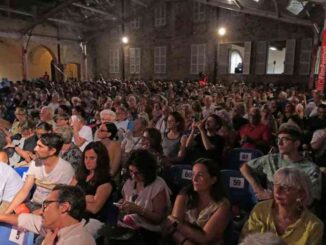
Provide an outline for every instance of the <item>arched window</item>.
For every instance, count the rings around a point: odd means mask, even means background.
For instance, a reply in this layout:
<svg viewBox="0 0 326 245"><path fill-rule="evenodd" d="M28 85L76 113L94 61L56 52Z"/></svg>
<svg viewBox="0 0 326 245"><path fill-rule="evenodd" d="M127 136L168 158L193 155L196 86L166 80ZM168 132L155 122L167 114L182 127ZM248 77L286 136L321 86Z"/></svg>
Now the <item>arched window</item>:
<svg viewBox="0 0 326 245"><path fill-rule="evenodd" d="M230 51L229 68L229 73L232 74L238 73L242 73L243 67L243 59L239 51L237 50L232 50Z"/></svg>

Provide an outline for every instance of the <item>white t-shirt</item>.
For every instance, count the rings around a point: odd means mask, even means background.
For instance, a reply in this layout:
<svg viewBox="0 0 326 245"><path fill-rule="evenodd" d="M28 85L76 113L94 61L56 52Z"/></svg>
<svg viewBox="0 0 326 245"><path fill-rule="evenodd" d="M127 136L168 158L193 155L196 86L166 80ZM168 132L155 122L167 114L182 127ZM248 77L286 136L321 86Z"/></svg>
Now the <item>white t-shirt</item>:
<svg viewBox="0 0 326 245"><path fill-rule="evenodd" d="M85 126L85 125L80 129L79 134L79 136L84 139L87 140L78 148L83 152L85 148L89 143L93 141L93 137L92 130L89 126ZM73 143L75 143L74 137L73 139Z"/></svg>
<svg viewBox="0 0 326 245"><path fill-rule="evenodd" d="M125 137L123 141L122 142L125 146L125 153L129 153L133 150L140 149L141 147L141 137L136 137L132 136L132 132L128 131L125 135Z"/></svg>
<svg viewBox="0 0 326 245"><path fill-rule="evenodd" d="M58 162L54 168L50 173L46 173L44 166L40 160L36 164L34 160L30 164L30 166L26 175L34 176L35 179L36 189L33 196L32 201L36 203L40 204L44 201L56 184L69 184L74 176L74 170L69 162L66 161L61 158L59 158Z"/></svg>
<svg viewBox="0 0 326 245"><path fill-rule="evenodd" d="M23 185L23 181L22 179L16 171L11 167L5 163L1 162L0 163L0 204L2 200L3 201L11 202L17 193L22 187Z"/></svg>
<svg viewBox="0 0 326 245"><path fill-rule="evenodd" d="M126 132L128 128L129 120L127 119L123 121L116 121L115 123L117 128L119 129L123 129L124 132Z"/></svg>

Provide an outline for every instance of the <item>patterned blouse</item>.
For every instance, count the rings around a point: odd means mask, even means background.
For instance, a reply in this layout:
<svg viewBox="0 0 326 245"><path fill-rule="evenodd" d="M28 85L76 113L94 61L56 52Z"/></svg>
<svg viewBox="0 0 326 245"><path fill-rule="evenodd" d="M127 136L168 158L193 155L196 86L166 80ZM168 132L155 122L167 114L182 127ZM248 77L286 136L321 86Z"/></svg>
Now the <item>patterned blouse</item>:
<svg viewBox="0 0 326 245"><path fill-rule="evenodd" d="M78 147L73 143L71 143L71 146L68 151L64 152L65 153L60 152L59 156L70 163L76 172L78 168L83 162L82 156L82 152L80 151L79 147Z"/></svg>

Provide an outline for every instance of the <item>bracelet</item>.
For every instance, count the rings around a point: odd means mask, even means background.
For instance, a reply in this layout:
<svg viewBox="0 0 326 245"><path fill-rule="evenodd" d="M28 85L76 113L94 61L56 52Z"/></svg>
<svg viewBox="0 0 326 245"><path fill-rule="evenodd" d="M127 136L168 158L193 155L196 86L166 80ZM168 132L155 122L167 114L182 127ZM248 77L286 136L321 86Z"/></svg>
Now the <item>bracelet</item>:
<svg viewBox="0 0 326 245"><path fill-rule="evenodd" d="M181 245L183 245L188 239L189 238L184 238L180 244Z"/></svg>

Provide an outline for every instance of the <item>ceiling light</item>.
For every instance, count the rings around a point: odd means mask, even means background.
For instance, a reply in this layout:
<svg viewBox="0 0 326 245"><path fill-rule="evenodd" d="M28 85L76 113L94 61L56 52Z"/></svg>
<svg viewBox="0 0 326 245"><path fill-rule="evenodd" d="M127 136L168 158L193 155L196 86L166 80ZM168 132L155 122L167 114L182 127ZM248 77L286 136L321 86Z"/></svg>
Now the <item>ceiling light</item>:
<svg viewBox="0 0 326 245"><path fill-rule="evenodd" d="M220 27L218 30L218 35L220 36L224 36L226 33L226 29L224 27Z"/></svg>
<svg viewBox="0 0 326 245"><path fill-rule="evenodd" d="M128 37L124 36L125 37L122 37L121 41L123 42L121 43L127 44L129 41Z"/></svg>

